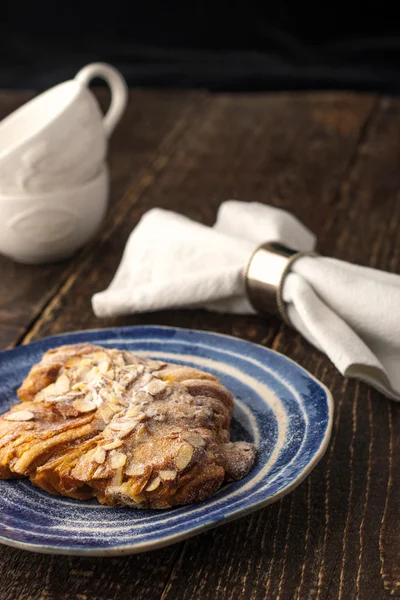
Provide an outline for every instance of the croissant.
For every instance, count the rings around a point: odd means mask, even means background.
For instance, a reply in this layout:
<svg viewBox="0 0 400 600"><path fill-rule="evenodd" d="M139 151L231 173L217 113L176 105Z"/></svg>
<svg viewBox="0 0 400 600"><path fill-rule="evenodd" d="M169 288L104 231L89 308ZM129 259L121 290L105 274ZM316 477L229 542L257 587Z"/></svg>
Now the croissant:
<svg viewBox="0 0 400 600"><path fill-rule="evenodd" d="M159 509L202 501L215 493L223 483L240 479L248 473L254 463L256 453L253 445L246 442L230 442L229 428L233 406L233 396L213 375L193 368L139 357L130 352L84 344L62 347L46 352L39 363L34 366L18 391L21 402L0 417L0 478L29 477L32 483L52 493L79 499L97 498L103 504Z"/></svg>

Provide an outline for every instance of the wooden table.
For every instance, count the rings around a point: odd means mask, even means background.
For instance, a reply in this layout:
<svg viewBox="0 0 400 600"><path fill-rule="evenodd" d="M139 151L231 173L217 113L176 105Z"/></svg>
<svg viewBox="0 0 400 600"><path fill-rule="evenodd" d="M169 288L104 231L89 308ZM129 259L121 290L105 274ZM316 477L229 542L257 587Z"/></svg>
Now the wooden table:
<svg viewBox="0 0 400 600"><path fill-rule="evenodd" d="M291 210L318 235L320 253L400 273L400 100L375 96L340 93L296 94L222 94L131 91L129 108L111 143L110 158L112 181L111 204L105 224L94 240L69 262L47 266L23 266L0 258L0 347L7 348L51 334L94 327L151 323L182 326L228 333L282 351L308 369L332 390L335 400L334 430L331 443L323 460L301 486L280 502L241 520L160 551L125 558L93 559L39 555L0 546L0 599L159 599L168 600L213 599L382 599L400 595L400 408L363 384L344 379L324 356L277 320L213 314L202 311L168 311L118 319L98 320L93 314L90 301L92 294L105 288L113 276L129 233L148 209L157 206L177 211L211 225L221 202L230 198L266 202ZM0 118L32 96L28 93L0 92Z"/></svg>

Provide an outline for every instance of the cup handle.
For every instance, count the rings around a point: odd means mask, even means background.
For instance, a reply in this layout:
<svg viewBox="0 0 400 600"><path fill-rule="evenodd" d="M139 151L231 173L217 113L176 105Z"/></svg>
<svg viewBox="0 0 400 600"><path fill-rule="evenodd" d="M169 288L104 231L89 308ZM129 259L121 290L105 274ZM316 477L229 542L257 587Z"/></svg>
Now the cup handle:
<svg viewBox="0 0 400 600"><path fill-rule="evenodd" d="M111 134L121 117L126 107L128 98L128 92L127 85L122 75L113 67L105 63L94 63L86 66L77 73L75 79L83 85L88 86L91 80L98 77L104 79L108 85L111 92L111 101L110 106L103 120L105 130L108 138Z"/></svg>

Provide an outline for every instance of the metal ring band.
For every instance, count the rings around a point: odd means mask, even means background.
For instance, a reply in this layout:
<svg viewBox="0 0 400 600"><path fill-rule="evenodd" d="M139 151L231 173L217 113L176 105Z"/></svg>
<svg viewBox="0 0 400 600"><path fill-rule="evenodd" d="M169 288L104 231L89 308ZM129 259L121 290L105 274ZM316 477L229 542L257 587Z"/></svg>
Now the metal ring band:
<svg viewBox="0 0 400 600"><path fill-rule="evenodd" d="M276 301L278 310L281 317L285 324L292 328L292 325L288 316L287 307L283 299L282 295L284 282L286 277L294 263L299 259L307 256L314 257L318 256L317 252L312 251L308 252L298 252L291 257L288 261L282 273L276 293Z"/></svg>
<svg viewBox="0 0 400 600"><path fill-rule="evenodd" d="M283 286L285 278L294 262L299 258L306 256L316 256L316 252L301 252L288 248L277 242L269 242L258 246L251 256L244 273L247 294L250 302L255 310L261 314L272 314L280 317L286 324L291 325L287 314L286 307L282 297Z"/></svg>

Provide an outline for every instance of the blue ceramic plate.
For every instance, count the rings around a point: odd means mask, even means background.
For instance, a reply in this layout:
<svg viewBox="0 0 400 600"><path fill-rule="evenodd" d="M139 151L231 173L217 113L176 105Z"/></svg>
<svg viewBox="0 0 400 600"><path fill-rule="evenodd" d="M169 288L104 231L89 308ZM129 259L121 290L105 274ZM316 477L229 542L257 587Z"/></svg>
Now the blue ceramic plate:
<svg viewBox="0 0 400 600"><path fill-rule="evenodd" d="M88 341L102 345L128 349L140 354L201 368L216 375L236 398L231 437L254 442L258 448L258 462L247 477L240 481L223 487L210 499L200 504L162 511L115 508L103 506L94 501L83 502L51 495L33 486L26 480L0 481L0 542L11 546L39 552L82 555L116 555L142 552L171 544L245 515L275 501L295 488L315 466L327 448L332 426L332 399L328 390L313 377L292 361L266 348L223 335L174 328L149 326L78 332L44 339L27 346L0 353L0 414L16 401L16 390L30 369L46 350L60 345Z"/></svg>

